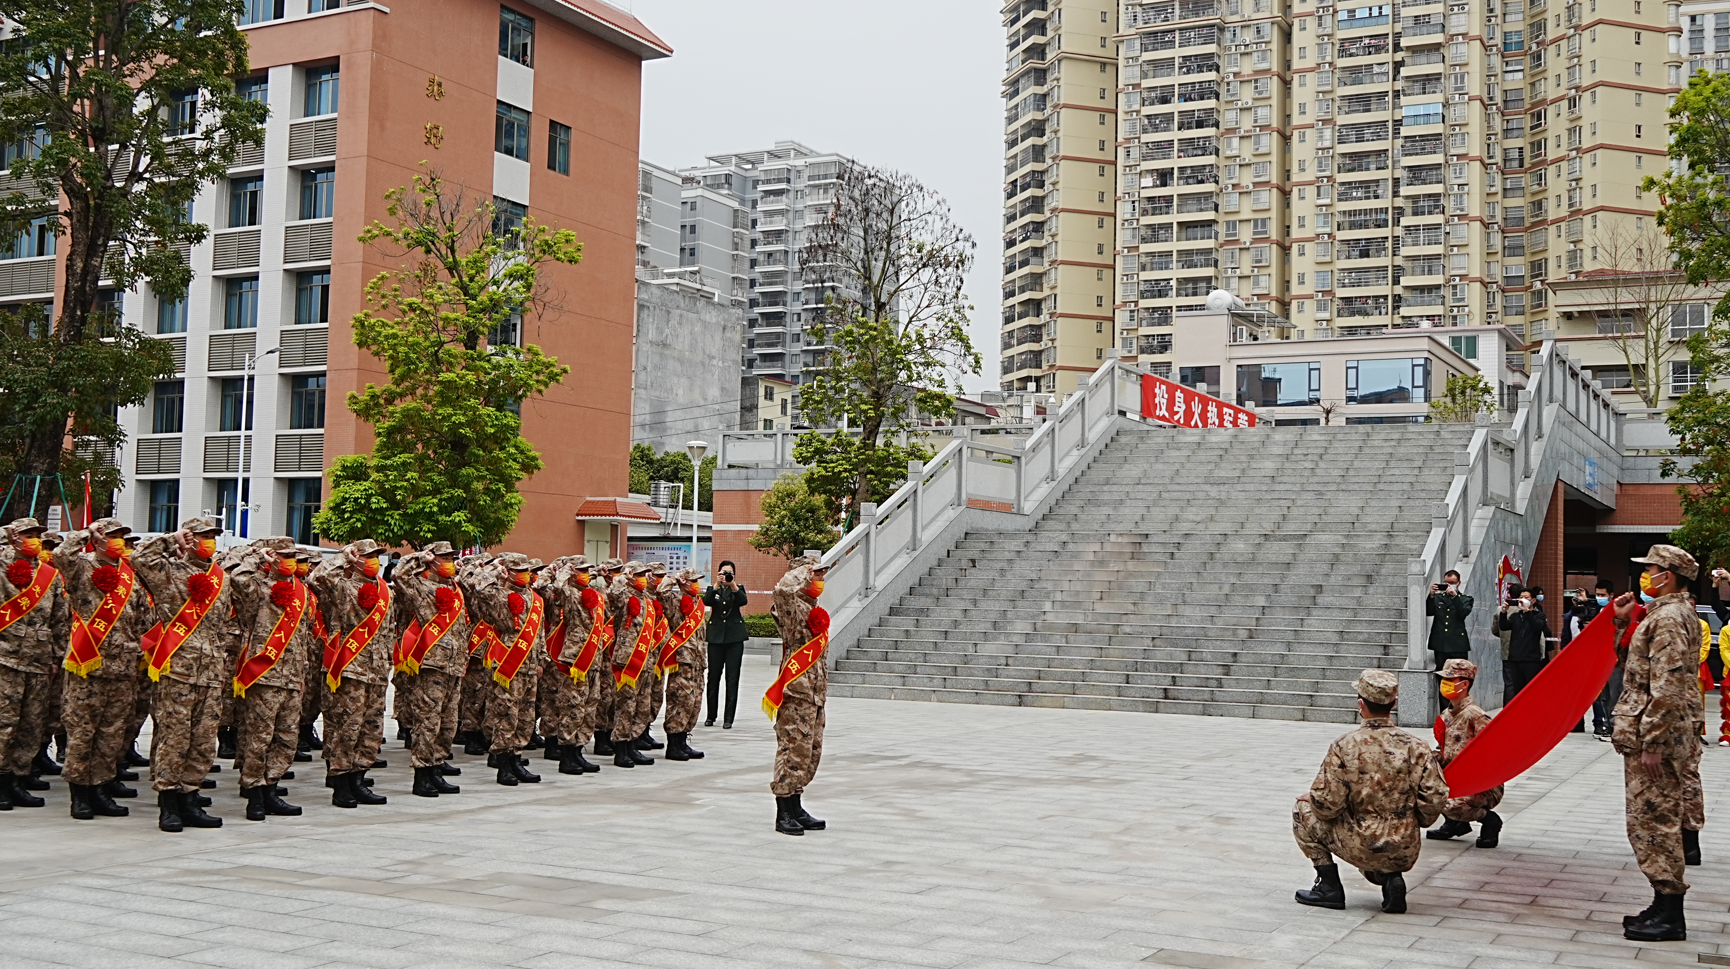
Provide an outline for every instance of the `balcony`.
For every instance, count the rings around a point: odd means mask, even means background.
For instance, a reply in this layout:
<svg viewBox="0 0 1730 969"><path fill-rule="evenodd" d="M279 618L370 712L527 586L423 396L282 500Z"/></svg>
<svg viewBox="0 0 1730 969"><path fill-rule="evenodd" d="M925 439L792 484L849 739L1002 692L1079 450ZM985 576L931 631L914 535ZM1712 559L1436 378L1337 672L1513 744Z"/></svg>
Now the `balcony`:
<svg viewBox="0 0 1730 969"><path fill-rule="evenodd" d="M1380 26L1387 26L1390 22L1390 17L1384 14L1366 17L1348 18L1340 17L1337 22L1339 30L1343 31L1369 28Z"/></svg>

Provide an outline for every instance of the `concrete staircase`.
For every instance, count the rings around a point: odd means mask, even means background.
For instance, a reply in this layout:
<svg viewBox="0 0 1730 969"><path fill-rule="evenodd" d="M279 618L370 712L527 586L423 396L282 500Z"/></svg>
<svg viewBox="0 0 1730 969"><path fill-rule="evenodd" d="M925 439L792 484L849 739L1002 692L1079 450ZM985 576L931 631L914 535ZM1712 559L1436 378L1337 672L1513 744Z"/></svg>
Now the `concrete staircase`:
<svg viewBox="0 0 1730 969"><path fill-rule="evenodd" d="M970 533L836 663L829 690L849 696L1351 722L1356 716L1351 681L1365 666L1402 667L1407 649L1406 561L1419 555L1472 427L1414 425L1281 428L1249 431L1122 430L1030 532Z"/></svg>

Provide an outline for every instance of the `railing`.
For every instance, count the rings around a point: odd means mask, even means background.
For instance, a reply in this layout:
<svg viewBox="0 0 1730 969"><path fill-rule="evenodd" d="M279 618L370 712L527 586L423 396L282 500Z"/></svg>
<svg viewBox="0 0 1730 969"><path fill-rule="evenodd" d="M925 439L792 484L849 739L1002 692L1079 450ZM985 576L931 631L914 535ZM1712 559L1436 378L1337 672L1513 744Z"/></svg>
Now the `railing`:
<svg viewBox="0 0 1730 969"><path fill-rule="evenodd" d="M833 435L843 433L858 436L858 430L823 429L814 431L808 430L744 431L723 433L717 455L718 467L744 467L792 468L799 467L792 454L797 439L806 434ZM1026 439L1043 425L1028 424L952 425L922 427L897 435L895 443L904 445L910 441L921 441L939 449L958 439L1011 443Z"/></svg>

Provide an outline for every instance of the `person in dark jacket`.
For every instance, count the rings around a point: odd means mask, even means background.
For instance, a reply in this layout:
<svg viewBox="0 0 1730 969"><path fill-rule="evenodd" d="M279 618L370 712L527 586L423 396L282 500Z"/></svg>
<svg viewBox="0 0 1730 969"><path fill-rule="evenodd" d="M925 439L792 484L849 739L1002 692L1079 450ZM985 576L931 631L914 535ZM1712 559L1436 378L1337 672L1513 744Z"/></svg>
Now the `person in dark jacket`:
<svg viewBox="0 0 1730 969"><path fill-rule="evenodd" d="M714 726L719 705L719 688L724 670L727 684L723 729L731 729L735 718L745 642L748 637L741 610L748 602L746 591L736 580L736 566L731 560L724 560L717 571L717 583L708 587L704 594L704 602L711 610L707 628L709 655L707 686L708 713L704 726Z"/></svg>
<svg viewBox="0 0 1730 969"><path fill-rule="evenodd" d="M1449 659L1468 660L1470 653L1470 640L1465 621L1473 609L1473 597L1462 593L1461 575L1456 571L1450 570L1443 575L1443 583L1431 585L1425 606L1425 615L1432 617L1428 646L1434 656L1435 670L1440 671ZM1448 698L1441 697L1441 708L1449 706Z"/></svg>
<svg viewBox="0 0 1730 969"><path fill-rule="evenodd" d="M1508 657L1504 665L1504 705L1522 690L1544 665L1546 658L1546 639L1550 632L1546 616L1538 604L1535 592L1531 589L1522 589L1502 606L1497 617L1499 624L1510 632Z"/></svg>

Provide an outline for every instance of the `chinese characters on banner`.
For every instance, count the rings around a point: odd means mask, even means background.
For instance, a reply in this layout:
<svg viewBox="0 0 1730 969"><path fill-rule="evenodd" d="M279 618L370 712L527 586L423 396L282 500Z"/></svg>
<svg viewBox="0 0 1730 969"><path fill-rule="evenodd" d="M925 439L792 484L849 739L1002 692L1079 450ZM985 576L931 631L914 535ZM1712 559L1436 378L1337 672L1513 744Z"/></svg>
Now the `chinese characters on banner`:
<svg viewBox="0 0 1730 969"><path fill-rule="evenodd" d="M1212 396L1156 376L1143 374L1141 415L1146 419L1187 428L1247 428L1257 426L1257 418L1252 412Z"/></svg>

